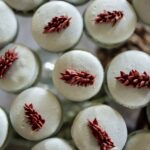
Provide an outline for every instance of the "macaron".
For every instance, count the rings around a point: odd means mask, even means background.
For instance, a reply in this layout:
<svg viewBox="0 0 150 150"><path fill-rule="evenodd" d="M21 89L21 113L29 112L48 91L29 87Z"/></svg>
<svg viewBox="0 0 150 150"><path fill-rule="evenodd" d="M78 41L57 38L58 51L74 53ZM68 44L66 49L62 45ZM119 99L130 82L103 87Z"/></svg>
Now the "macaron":
<svg viewBox="0 0 150 150"><path fill-rule="evenodd" d="M42 48L52 52L57 52L64 51L68 50L76 45L80 39L83 29L83 23L81 15L77 8L70 4L66 2L62 1L53 1L45 4L40 7L35 13L32 19L32 34L35 40Z"/></svg>
<svg viewBox="0 0 150 150"><path fill-rule="evenodd" d="M120 45L128 39L133 33L135 29L137 23L137 19L136 14L134 10L127 0L94 0L88 7L85 12L84 17L84 22L87 35L92 39L101 47L111 49Z"/></svg>
<svg viewBox="0 0 150 150"><path fill-rule="evenodd" d="M1 17L0 22L0 48L1 48L13 40L15 37L16 36L18 27L17 20L14 13L13 12L3 1L0 1L0 19Z"/></svg>
<svg viewBox="0 0 150 150"><path fill-rule="evenodd" d="M74 5L81 5L89 1L90 0L64 0L66 1L73 4Z"/></svg>
<svg viewBox="0 0 150 150"><path fill-rule="evenodd" d="M58 138L49 138L51 139L47 139L35 145L31 150L74 150L74 148L66 141L62 139Z"/></svg>
<svg viewBox="0 0 150 150"><path fill-rule="evenodd" d="M19 44L12 43L3 48L0 52L0 89L10 92L17 92L27 88L31 86L37 79L39 75L40 69L40 65L36 55L27 47Z"/></svg>
<svg viewBox="0 0 150 150"><path fill-rule="evenodd" d="M127 51L120 54L115 57L110 63L106 72L106 75L107 89L109 93L116 102L126 107L131 108L140 108L146 105L150 100L150 67L149 69L150 63L150 56L147 54L143 52L135 50L130 50L132 51Z"/></svg>
<svg viewBox="0 0 150 150"><path fill-rule="evenodd" d="M150 25L150 16L148 12L149 12L150 8L150 0L133 0L132 3L140 20L145 23L145 24Z"/></svg>
<svg viewBox="0 0 150 150"><path fill-rule="evenodd" d="M139 130L141 131L136 131L130 134L129 136L125 147L124 150L149 150L150 148L150 131L148 130Z"/></svg>
<svg viewBox="0 0 150 150"><path fill-rule="evenodd" d="M3 150L6 146L9 139L10 133L10 127L7 115L5 111L0 107L0 120L1 118L0 125L0 149Z"/></svg>
<svg viewBox="0 0 150 150"><path fill-rule="evenodd" d="M42 88L37 87L33 87L24 91L18 95L12 104L10 111L10 119L13 127L18 134L24 138L28 140L34 141L41 140L50 136L56 132L60 126L62 121L62 111L61 106L57 98L48 90L46 90Z"/></svg>
<svg viewBox="0 0 150 150"><path fill-rule="evenodd" d="M102 150L106 149L117 150L122 150L126 142L127 138L127 128L124 120L120 114L117 111L110 107L106 105L96 105L98 106L93 106L85 109L80 112L79 113L76 117L74 121L71 129L71 133L73 140L75 144L79 150L97 150L102 149Z"/></svg>
<svg viewBox="0 0 150 150"><path fill-rule="evenodd" d="M25 12L33 10L48 0L4 0L9 6L18 11L22 11Z"/></svg>
<svg viewBox="0 0 150 150"><path fill-rule="evenodd" d="M81 101L87 100L92 97L96 95L100 90L102 86L104 75L103 67L102 66L100 61L93 55L91 53L79 50L74 50L64 54L56 61L52 77L54 85L60 94L64 96L66 99L78 102Z"/></svg>

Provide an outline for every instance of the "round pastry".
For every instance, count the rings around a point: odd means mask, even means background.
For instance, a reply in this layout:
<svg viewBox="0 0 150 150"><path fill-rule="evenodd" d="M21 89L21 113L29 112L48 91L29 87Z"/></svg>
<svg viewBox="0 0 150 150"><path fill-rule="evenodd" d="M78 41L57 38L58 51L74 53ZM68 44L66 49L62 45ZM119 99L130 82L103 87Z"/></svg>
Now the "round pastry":
<svg viewBox="0 0 150 150"><path fill-rule="evenodd" d="M133 133L132 132L129 136L125 147L124 150L149 150L150 148L150 131L142 130L141 131L137 131Z"/></svg>
<svg viewBox="0 0 150 150"><path fill-rule="evenodd" d="M9 6L16 10L26 12L26 11L30 11L36 8L40 5L46 1L47 0L4 0Z"/></svg>
<svg viewBox="0 0 150 150"><path fill-rule="evenodd" d="M119 45L128 39L133 33L135 29L137 21L136 15L133 9L129 3L125 0L94 0L94 2L89 6L85 12L84 17L85 27L88 35L94 40L98 43L99 43L101 47L107 48L111 48L115 47Z"/></svg>
<svg viewBox="0 0 150 150"><path fill-rule="evenodd" d="M13 103L10 110L10 118L12 125L18 134L25 138L26 139L34 141L39 140L41 140L54 134L59 127L62 119L62 111L61 106L58 100L50 91L41 88L35 87L26 90L17 96L17 97Z"/></svg>
<svg viewBox="0 0 150 150"><path fill-rule="evenodd" d="M7 115L5 111L1 108L0 109L0 121L1 119L0 124L0 148L1 150L4 149L4 148L6 145L9 138L9 123Z"/></svg>
<svg viewBox="0 0 150 150"><path fill-rule="evenodd" d="M124 52L115 57L111 62L108 68L106 77L107 79L107 83L108 91L115 101L124 106L130 108L137 108L145 106L150 100L150 79L149 81L150 75L150 56L146 53L135 50L130 51Z"/></svg>
<svg viewBox="0 0 150 150"><path fill-rule="evenodd" d="M148 12L149 12L150 8L150 0L133 0L133 5L136 11L138 16L140 19L140 20L149 25L150 25L150 16Z"/></svg>
<svg viewBox="0 0 150 150"><path fill-rule="evenodd" d="M89 1L90 0L64 0L75 5L81 5Z"/></svg>
<svg viewBox="0 0 150 150"><path fill-rule="evenodd" d="M82 18L79 12L75 7L70 4L66 2L60 1L52 1L54 2L49 2L40 7L36 12L33 17L32 22L32 33L34 38L39 45L43 48L49 51L55 52L64 51L69 49L76 45L80 38L82 34L83 28L83 23Z"/></svg>
<svg viewBox="0 0 150 150"><path fill-rule="evenodd" d="M52 139L47 139L35 145L31 150L74 150L74 148L69 145L65 140L58 138L50 138Z"/></svg>
<svg viewBox="0 0 150 150"><path fill-rule="evenodd" d="M22 45L16 44L9 44L9 45L3 48L0 52L0 89L11 92L17 92L24 89L29 87L35 82L38 77L39 73L39 62L38 62L36 57L32 51L28 48Z"/></svg>
<svg viewBox="0 0 150 150"><path fill-rule="evenodd" d="M54 85L63 96L69 100L77 101L81 101L86 100L92 97L98 93L101 88L103 81L104 75L103 68L101 64L97 58L88 52L86 52L78 50L74 50L63 55L57 60L53 71L53 75L52 76Z"/></svg>
<svg viewBox="0 0 150 150"><path fill-rule="evenodd" d="M16 18L12 10L2 1L0 1L0 48L2 47L13 40L15 38L17 31L17 27L18 27Z"/></svg>
<svg viewBox="0 0 150 150"><path fill-rule="evenodd" d="M75 144L79 150L108 150L106 149L115 150L122 150L126 142L127 138L127 128L124 120L120 114L116 111L110 107L106 105L99 105L91 107L85 109L78 114L73 123L71 131L72 137L75 143Z"/></svg>

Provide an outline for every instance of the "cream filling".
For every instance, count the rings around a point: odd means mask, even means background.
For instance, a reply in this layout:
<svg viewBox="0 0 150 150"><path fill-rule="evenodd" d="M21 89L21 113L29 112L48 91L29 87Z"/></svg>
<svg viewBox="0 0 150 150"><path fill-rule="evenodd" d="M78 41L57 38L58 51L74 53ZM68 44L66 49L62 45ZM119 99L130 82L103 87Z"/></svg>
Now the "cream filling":
<svg viewBox="0 0 150 150"><path fill-rule="evenodd" d="M78 50L76 50L66 53L58 59L55 65L52 78L55 86L61 94L65 97L70 100L77 101L81 101L86 100L97 94L101 88L103 82L104 74L103 68L101 64L97 58L88 52L86 52ZM95 79L94 84L86 87L78 86L71 86L71 85L66 83L62 80L59 78L61 78L61 74L59 73L65 73L66 68L67 69L71 69L79 71L84 71L95 76Z"/></svg>
<svg viewBox="0 0 150 150"><path fill-rule="evenodd" d="M150 67L149 69L150 63L150 57L146 53L134 50L126 52L120 54L114 58L111 62L107 71L107 84L109 91L112 96L118 103L131 108L136 108L141 107L147 104L150 100L150 94L149 89L143 88L140 89L134 88L131 86L125 87L127 86L125 86L115 79L115 77L120 76L120 71L124 71L125 73L129 73L132 69L135 70L140 71L138 72L143 73L145 70L150 76Z"/></svg>
<svg viewBox="0 0 150 150"><path fill-rule="evenodd" d="M6 113L4 112L5 111L0 108L0 121L1 119L0 124L0 147L1 149L4 144L7 138L9 126L8 119Z"/></svg>
<svg viewBox="0 0 150 150"><path fill-rule="evenodd" d="M136 133L134 134L136 135L131 135L128 140L124 150L149 150L150 148L150 133L148 130L147 132L145 131L141 132L143 131Z"/></svg>
<svg viewBox="0 0 150 150"><path fill-rule="evenodd" d="M133 4L138 15L143 22L150 25L150 17L149 13L150 9L150 0L133 0Z"/></svg>
<svg viewBox="0 0 150 150"><path fill-rule="evenodd" d="M11 9L2 1L0 1L0 48L2 47L11 41L12 41L15 36L17 32L17 21L15 16Z"/></svg>
<svg viewBox="0 0 150 150"><path fill-rule="evenodd" d="M105 105L97 105L99 106L95 106L87 108L80 112L75 119L72 126L71 131L72 137L75 143L79 150L99 150L100 148L100 147L97 142L97 141L92 134L88 126L88 120L92 121L96 118L99 123L103 129L107 132L109 136L112 140L113 141L115 146L120 150L123 148L127 139L127 128L125 122L120 114L110 107Z"/></svg>
<svg viewBox="0 0 150 150"><path fill-rule="evenodd" d="M60 125L62 118L62 110L60 104L58 100L50 91L42 89L43 88L34 87L36 88L31 88L27 90L26 90L19 95L18 96L13 103L10 110L10 116L11 122L13 126L17 133L21 135L23 137L29 140L40 140L50 136L57 130ZM42 128L38 131L33 131L31 127L32 126L27 123L27 120L25 116L24 105L26 104L30 104L32 103L35 110L41 115L44 120L45 118L45 122Z"/></svg>
<svg viewBox="0 0 150 150"><path fill-rule="evenodd" d="M4 79L0 79L0 88L7 91L17 91L27 87L33 83L36 79L38 75L39 71L39 65L36 59L34 54L27 48L21 45L15 44L9 44L8 46L1 50L0 55L4 55L4 53L10 49L14 49L15 47L15 52L19 53L18 54L18 58L12 65L4 77Z"/></svg>
<svg viewBox="0 0 150 150"><path fill-rule="evenodd" d="M31 10L35 8L44 2L46 0L3 0L6 1L8 4L9 5L13 8L20 11L27 11Z"/></svg>
<svg viewBox="0 0 150 150"><path fill-rule="evenodd" d="M82 18L78 10L72 5L66 2L60 1L51 1L53 2L49 2L39 8L34 15L32 21L32 32L33 36L39 45L43 48L47 50L57 52L66 50L70 48L76 44L80 38L83 30L83 23ZM71 17L71 19L69 27L59 33L55 32L56 33L51 33L43 34L43 29L53 17L58 16L62 16L62 15L66 16Z"/></svg>
<svg viewBox="0 0 150 150"><path fill-rule="evenodd" d="M58 138L50 138L52 139L48 139L41 142L35 145L31 150L74 150L74 148L69 145L65 140Z"/></svg>
<svg viewBox="0 0 150 150"><path fill-rule="evenodd" d="M101 43L108 44L115 44L123 42L129 38L133 33L135 29L137 21L135 12L134 11L130 4L125 0L102 0L95 0L87 9L85 13L84 22L85 20L85 26L88 33L93 39ZM115 10L122 11L124 15L122 19L115 24L116 25L112 27L112 24L95 24L94 20L98 14L104 11L104 10L111 11Z"/></svg>

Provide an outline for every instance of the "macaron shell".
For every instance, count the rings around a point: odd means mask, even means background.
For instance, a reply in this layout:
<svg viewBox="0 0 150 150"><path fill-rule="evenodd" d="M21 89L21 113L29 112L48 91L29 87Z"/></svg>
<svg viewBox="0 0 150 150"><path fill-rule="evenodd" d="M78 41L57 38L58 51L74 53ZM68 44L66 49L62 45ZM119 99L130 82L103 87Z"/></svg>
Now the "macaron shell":
<svg viewBox="0 0 150 150"><path fill-rule="evenodd" d="M132 108L137 108L142 107L147 104L150 100L150 94L149 89L145 88L138 89L131 86L125 86L114 78L120 76L120 71L125 71L123 72L128 73L132 70L136 70L142 73L145 71L149 74L150 74L150 56L143 52L133 50L131 51L124 52L115 57L111 62L108 68L107 73L107 83L108 89L114 100L120 104L127 107Z"/></svg>
<svg viewBox="0 0 150 150"><path fill-rule="evenodd" d="M41 142L34 146L31 150L74 150L74 148L69 145L65 140L58 138L50 138L52 139L48 139Z"/></svg>
<svg viewBox="0 0 150 150"><path fill-rule="evenodd" d="M61 94L69 100L77 101L81 101L86 100L90 98L98 93L101 87L103 82L104 74L103 68L101 64L97 58L88 52L86 52L78 50L76 50L66 53L59 58L55 64L55 67L53 73L53 79L54 85L58 90ZM64 81L59 78L61 78L61 74L59 73L64 73L66 69L73 69L79 71L85 71L90 74L91 74L96 77L95 78L94 84L86 87L78 86L77 85L73 86L64 82Z"/></svg>
<svg viewBox="0 0 150 150"><path fill-rule="evenodd" d="M9 126L8 119L6 114L2 108L0 108L0 121L1 119L0 124L0 148L2 148L7 138L8 134Z"/></svg>
<svg viewBox="0 0 150 150"><path fill-rule="evenodd" d="M57 130L60 125L62 118L62 110L59 102L57 99L50 91L35 87L27 90L26 90L17 96L12 105L10 111L10 116L11 122L13 126L17 133L21 135L23 137L29 140L40 140L52 135ZM32 103L33 104L33 108L38 112L45 121L45 122L43 126L40 130L36 131L33 131L31 125L27 123L27 118L26 120L24 106L26 104L28 105Z"/></svg>
<svg viewBox="0 0 150 150"><path fill-rule="evenodd" d="M0 48L1 48L14 39L17 33L17 29L18 27L16 18L12 10L2 1L0 1Z"/></svg>
<svg viewBox="0 0 150 150"><path fill-rule="evenodd" d="M131 133L133 134L129 135L129 137L125 147L124 150L149 150L150 148L150 132L148 131L138 131L140 132Z"/></svg>
<svg viewBox="0 0 150 150"><path fill-rule="evenodd" d="M92 121L96 118L101 127L107 132L109 136L112 140L113 141L115 146L120 150L123 148L127 139L127 128L125 122L120 114L116 111L110 107L105 105L98 105L100 106L95 106L87 108L79 113L75 119L72 126L71 131L72 137L75 143L79 150L99 150L100 148L100 147L97 142L88 126L88 120Z"/></svg>
<svg viewBox="0 0 150 150"><path fill-rule="evenodd" d="M45 4L38 9L34 15L32 21L32 33L34 38L41 47L47 50L54 52L64 51L67 50L75 45L79 40L82 34L83 27L83 23L82 18L78 10L72 5L66 2L60 1L53 1ZM71 17L70 24L67 28L60 32L50 33L46 33L48 34L43 33L44 28L52 19L52 18L56 16L68 16L70 19Z"/></svg>
<svg viewBox="0 0 150 150"><path fill-rule="evenodd" d="M16 91L26 87L32 84L36 79L39 73L39 65L35 56L32 51L28 48L22 45L16 44L10 44L0 51L0 56L4 55L4 54L6 51L15 49L15 52L18 53L18 59L15 61L7 72L4 78L6 79L0 79L0 88L7 91Z"/></svg>
<svg viewBox="0 0 150 150"><path fill-rule="evenodd" d="M17 10L22 11L29 11L34 9L41 4L47 0L4 0L9 6Z"/></svg>
<svg viewBox="0 0 150 150"><path fill-rule="evenodd" d="M129 38L133 33L135 29L137 22L136 14L135 14L134 10L130 4L125 0L112 0L114 1L108 0L94 0L90 6L86 9L84 17L85 27L89 35L95 40L101 43L108 44L115 44L123 42ZM123 12L123 18L117 22L113 27L112 24L104 24L106 23L100 24L95 24L95 21L94 21L98 14L99 14L105 10L108 11L114 11L114 10Z"/></svg>

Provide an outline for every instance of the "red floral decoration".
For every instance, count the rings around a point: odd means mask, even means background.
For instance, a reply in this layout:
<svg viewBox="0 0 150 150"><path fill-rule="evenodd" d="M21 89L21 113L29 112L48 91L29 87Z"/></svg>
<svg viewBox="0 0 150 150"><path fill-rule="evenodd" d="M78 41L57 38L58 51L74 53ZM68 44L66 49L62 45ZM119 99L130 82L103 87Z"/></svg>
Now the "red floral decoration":
<svg viewBox="0 0 150 150"><path fill-rule="evenodd" d="M15 48L11 50L8 50L7 53L6 51L4 55L0 56L0 79L3 79L5 75L10 68L13 64L18 58L18 54L15 52Z"/></svg>
<svg viewBox="0 0 150 150"><path fill-rule="evenodd" d="M45 122L45 121L37 111L33 108L33 104L28 104L30 105L25 104L24 108L25 112L25 116L27 120L27 124L28 122L31 126L33 131L37 131L41 129L43 126Z"/></svg>
<svg viewBox="0 0 150 150"><path fill-rule="evenodd" d="M47 33L60 32L68 27L69 27L71 18L70 18L66 16L58 16L60 17L57 16L53 18L52 19L49 23L48 21L48 23L44 28L43 33Z"/></svg>
<svg viewBox="0 0 150 150"><path fill-rule="evenodd" d="M77 71L72 69L68 69L64 72L66 73L61 73L61 77L60 79L64 81L66 83L71 85L72 86L76 86L74 85L85 87L93 85L95 80L95 76L88 73L84 71Z"/></svg>
<svg viewBox="0 0 150 150"><path fill-rule="evenodd" d="M104 10L104 12L97 15L95 19L95 23L98 24L106 23L109 24L111 23L113 27L119 20L121 20L123 16L123 12L121 11L117 11L115 10L111 12L112 11L108 11Z"/></svg>
<svg viewBox="0 0 150 150"><path fill-rule="evenodd" d="M99 146L100 146L100 150L110 150L115 147L115 146L112 140L108 135L106 131L104 131L100 125L99 126L98 122L96 118L92 121L88 121L88 126L91 130L93 135L97 141Z"/></svg>
<svg viewBox="0 0 150 150"><path fill-rule="evenodd" d="M145 72L144 71L141 75L137 70L131 70L129 73L129 74L124 73L126 72L120 71L120 76L116 77L117 80L121 83L126 86L131 86L135 88L146 88L150 89L150 76Z"/></svg>

